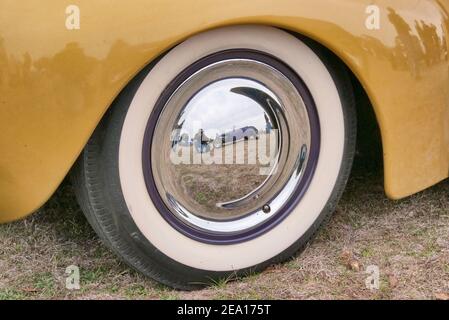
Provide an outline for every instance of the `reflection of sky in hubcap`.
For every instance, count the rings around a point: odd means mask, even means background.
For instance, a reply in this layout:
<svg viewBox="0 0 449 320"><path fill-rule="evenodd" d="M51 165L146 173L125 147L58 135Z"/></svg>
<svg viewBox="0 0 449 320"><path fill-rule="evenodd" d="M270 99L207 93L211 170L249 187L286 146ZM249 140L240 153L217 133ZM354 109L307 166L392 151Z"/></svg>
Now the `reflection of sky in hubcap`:
<svg viewBox="0 0 449 320"><path fill-rule="evenodd" d="M221 134L245 127L249 124L257 129L262 130L265 128L267 123L264 110L258 102L238 92L235 88L248 88L266 93L273 99L277 99L264 86L254 81L245 79L225 79L207 86L193 97L184 110L177 124L182 128L180 134L188 134L191 138L199 129L203 129L205 134L209 137L215 137L216 134Z"/></svg>

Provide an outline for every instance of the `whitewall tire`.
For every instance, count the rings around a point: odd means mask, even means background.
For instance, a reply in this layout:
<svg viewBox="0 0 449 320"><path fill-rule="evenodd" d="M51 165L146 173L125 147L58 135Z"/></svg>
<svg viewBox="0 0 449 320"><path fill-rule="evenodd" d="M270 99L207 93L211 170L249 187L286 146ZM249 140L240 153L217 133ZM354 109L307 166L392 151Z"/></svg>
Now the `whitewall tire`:
<svg viewBox="0 0 449 320"><path fill-rule="evenodd" d="M132 266L150 277L176 288L189 289L206 284L214 279L261 269L270 264L285 260L303 247L334 210L348 178L355 148L355 108L350 79L344 67L321 46L278 29L260 26L233 26L210 31L194 36L175 47L145 69L133 80L116 100L89 142L76 167L75 183L78 197L86 215L97 232L114 251ZM248 166L206 167L188 164L180 169L166 157L174 150L195 150L203 156L212 149L216 153L233 145L262 141L264 136L270 136L275 130L278 143L273 152L277 169L262 178L249 174L254 168ZM257 139L240 139L235 127L253 132L257 132ZM190 141L172 141L175 130L192 137ZM225 141L230 131L234 134L233 143ZM239 180L238 187L229 188L229 182ZM200 130L192 129L200 122ZM209 139L213 131L217 138ZM230 190L227 194L215 190Z"/></svg>

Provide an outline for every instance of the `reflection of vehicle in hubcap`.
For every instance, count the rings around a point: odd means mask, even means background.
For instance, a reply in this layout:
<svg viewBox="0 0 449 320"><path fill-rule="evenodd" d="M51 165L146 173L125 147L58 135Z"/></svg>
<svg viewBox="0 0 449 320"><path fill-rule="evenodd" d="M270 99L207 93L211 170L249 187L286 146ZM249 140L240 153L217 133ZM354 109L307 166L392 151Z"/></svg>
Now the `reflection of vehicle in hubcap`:
<svg viewBox="0 0 449 320"><path fill-rule="evenodd" d="M214 146L215 148L219 148L224 146L230 143L234 143L239 141L241 140L258 139L258 134L259 130L255 127L253 126L247 127L249 126L237 129L233 129L232 131L218 135L217 133L217 136L214 141Z"/></svg>
<svg viewBox="0 0 449 320"><path fill-rule="evenodd" d="M307 90L297 75L275 58L253 51L232 50L223 52L204 58L186 70L174 81L161 99L148 126L144 144L143 162L148 190L163 217L182 233L201 241L229 243L256 236L268 230L288 215L290 209L307 187L308 178L312 173L317 157L319 142L319 130L315 108Z"/></svg>

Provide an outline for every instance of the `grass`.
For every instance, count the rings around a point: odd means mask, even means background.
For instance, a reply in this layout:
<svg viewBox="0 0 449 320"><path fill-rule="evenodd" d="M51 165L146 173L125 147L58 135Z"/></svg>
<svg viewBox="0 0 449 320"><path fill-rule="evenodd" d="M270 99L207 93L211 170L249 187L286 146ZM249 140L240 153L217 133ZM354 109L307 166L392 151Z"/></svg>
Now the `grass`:
<svg viewBox="0 0 449 320"><path fill-rule="evenodd" d="M264 299L431 299L449 292L449 182L444 182L416 195L400 201L390 201L384 196L381 170L364 170L363 166L356 166L342 200L328 225L320 231L317 237L300 256L284 264L271 267L261 274L252 274L242 280L224 279L204 290L193 292L181 292L170 289L143 277L123 264L107 249L103 246L89 226L76 203L70 183L65 181L51 200L39 211L25 220L0 226L0 300L11 299ZM69 290L65 288L66 268L71 265L79 266L81 277L80 290ZM368 265L377 265L380 271L380 289L368 290L365 285L366 269Z"/></svg>
<svg viewBox="0 0 449 320"><path fill-rule="evenodd" d="M0 300L16 300L25 299L26 297L24 294L18 291L7 289L2 289L4 290L0 290Z"/></svg>

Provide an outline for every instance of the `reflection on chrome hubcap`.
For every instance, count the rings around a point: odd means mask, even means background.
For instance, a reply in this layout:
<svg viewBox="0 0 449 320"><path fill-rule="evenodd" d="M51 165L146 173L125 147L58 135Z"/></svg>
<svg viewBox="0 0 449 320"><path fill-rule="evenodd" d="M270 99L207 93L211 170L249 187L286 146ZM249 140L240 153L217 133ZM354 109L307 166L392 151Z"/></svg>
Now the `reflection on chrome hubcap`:
<svg viewBox="0 0 449 320"><path fill-rule="evenodd" d="M179 83L165 101L152 133L151 146L151 177L159 197L172 216L187 228L206 233L222 235L233 235L253 229L279 214L297 190L308 162L312 139L311 127L308 110L298 89L287 76L270 64L250 58L230 58L214 62L197 69Z"/></svg>

